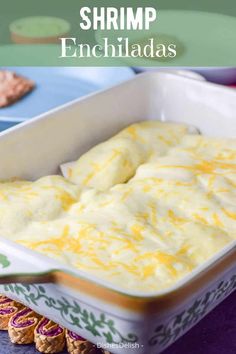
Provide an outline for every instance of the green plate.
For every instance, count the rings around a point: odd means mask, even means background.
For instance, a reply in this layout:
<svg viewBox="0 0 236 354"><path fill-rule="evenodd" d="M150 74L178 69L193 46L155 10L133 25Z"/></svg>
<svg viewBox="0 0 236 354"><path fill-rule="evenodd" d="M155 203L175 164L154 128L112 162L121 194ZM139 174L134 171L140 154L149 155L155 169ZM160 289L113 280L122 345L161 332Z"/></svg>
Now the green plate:
<svg viewBox="0 0 236 354"><path fill-rule="evenodd" d="M145 31L115 31L99 30L95 33L98 44L103 44L103 38L107 37L111 43L117 43L117 38L122 37L129 37L131 43L138 43L144 39L151 38L159 38L159 43L175 42L177 46L177 57L166 60L140 58L135 59L122 58L133 66L163 66L235 66L236 54L236 18L224 15L204 12L177 10L159 10L157 20L153 23L149 32Z"/></svg>
<svg viewBox="0 0 236 354"><path fill-rule="evenodd" d="M36 16L34 17L28 17L16 20L10 24L10 32L11 32L20 36L31 38L54 37L59 36L63 34L68 33L70 29L70 24L63 19L54 17L48 17Z"/></svg>

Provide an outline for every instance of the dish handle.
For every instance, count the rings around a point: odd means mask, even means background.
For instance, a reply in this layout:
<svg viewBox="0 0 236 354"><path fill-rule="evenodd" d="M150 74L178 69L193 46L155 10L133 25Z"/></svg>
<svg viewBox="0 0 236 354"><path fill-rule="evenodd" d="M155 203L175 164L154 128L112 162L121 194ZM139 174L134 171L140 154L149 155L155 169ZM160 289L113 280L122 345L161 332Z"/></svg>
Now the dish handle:
<svg viewBox="0 0 236 354"><path fill-rule="evenodd" d="M54 283L54 275L55 269L53 266L53 262L51 263L46 257L39 255L35 258L35 253L29 250L10 241L0 240L0 284L15 283Z"/></svg>

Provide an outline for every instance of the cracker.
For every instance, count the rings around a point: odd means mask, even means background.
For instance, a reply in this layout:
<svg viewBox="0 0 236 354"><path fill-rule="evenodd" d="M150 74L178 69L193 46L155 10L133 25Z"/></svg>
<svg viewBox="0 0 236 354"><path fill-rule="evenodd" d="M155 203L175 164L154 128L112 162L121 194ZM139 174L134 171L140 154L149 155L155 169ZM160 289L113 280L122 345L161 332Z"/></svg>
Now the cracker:
<svg viewBox="0 0 236 354"><path fill-rule="evenodd" d="M82 337L71 331L67 330L66 331L66 337L67 349L69 353L70 354L101 354L104 353L93 344Z"/></svg>
<svg viewBox="0 0 236 354"><path fill-rule="evenodd" d="M39 352L44 353L58 353L62 351L64 349L65 345L65 330L60 326L56 324L52 321L44 317L43 317L35 329L34 333L34 337L36 348Z"/></svg>
<svg viewBox="0 0 236 354"><path fill-rule="evenodd" d="M18 309L14 301L4 296L0 296L0 330L7 330L8 328L9 321L14 314L18 311Z"/></svg>
<svg viewBox="0 0 236 354"><path fill-rule="evenodd" d="M41 316L37 314L32 310L29 308L25 307L12 316L9 322L8 328L8 332L11 342L15 344L30 344L34 342L34 332L35 328L38 323Z"/></svg>

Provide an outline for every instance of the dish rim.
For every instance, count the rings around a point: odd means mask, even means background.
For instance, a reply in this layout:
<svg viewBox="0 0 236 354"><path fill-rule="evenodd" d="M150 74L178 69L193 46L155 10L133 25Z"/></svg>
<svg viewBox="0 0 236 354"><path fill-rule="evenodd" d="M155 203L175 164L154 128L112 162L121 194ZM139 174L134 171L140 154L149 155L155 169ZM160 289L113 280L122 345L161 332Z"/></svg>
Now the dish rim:
<svg viewBox="0 0 236 354"><path fill-rule="evenodd" d="M13 247L24 253L33 257L37 256L38 261L40 257L44 264L50 265L47 271L45 270L34 272L12 273L8 273L4 275L1 275L1 279L8 278L29 278L27 277L35 278L53 275L55 273L63 273L75 279L92 283L97 286L101 287L105 290L108 290L120 295L128 297L133 299L154 300L170 295L183 288L191 282L195 280L205 272L209 270L222 260L224 258L231 253L236 251L236 240L233 240L210 258L195 268L189 273L175 282L173 285L162 290L149 292L133 291L123 289L108 281L88 272L80 270L68 265L64 265L58 261L48 256L36 251L30 249L15 242L0 236L3 242L10 244L10 247Z"/></svg>

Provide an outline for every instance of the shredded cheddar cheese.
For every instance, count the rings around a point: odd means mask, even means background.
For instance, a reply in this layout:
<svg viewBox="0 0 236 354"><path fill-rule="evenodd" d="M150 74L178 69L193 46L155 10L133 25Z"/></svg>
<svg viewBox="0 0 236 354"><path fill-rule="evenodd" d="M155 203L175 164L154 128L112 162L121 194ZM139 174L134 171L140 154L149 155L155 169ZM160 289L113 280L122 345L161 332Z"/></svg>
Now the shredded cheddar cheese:
<svg viewBox="0 0 236 354"><path fill-rule="evenodd" d="M2 235L25 246L54 258L66 264L87 272L118 286L124 290L135 290L146 292L166 289L212 256L226 245L236 238L236 140L210 138L190 133L187 125L149 121L135 124L123 130L112 138L94 147L68 168L67 178L60 176L46 176L34 182L13 180L0 183L0 231Z"/></svg>

